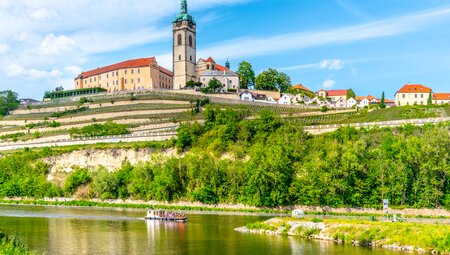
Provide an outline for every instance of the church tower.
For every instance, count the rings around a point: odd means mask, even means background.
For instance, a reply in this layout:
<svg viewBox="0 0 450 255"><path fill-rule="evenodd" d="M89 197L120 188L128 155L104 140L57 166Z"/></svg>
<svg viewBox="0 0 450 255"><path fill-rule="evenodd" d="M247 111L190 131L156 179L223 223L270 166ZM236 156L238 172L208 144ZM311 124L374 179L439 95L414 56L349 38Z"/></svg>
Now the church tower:
<svg viewBox="0 0 450 255"><path fill-rule="evenodd" d="M188 13L187 0L181 0L181 12L173 19L173 72L174 70L173 88L176 90L184 88L188 81L196 81L197 79L195 74L196 58L196 24L192 16Z"/></svg>

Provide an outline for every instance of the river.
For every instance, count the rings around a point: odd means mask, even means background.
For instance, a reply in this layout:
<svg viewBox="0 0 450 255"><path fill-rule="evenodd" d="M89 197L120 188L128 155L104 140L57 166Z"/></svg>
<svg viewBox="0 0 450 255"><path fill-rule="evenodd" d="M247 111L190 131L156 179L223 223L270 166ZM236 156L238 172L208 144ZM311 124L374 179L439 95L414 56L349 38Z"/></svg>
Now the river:
<svg viewBox="0 0 450 255"><path fill-rule="evenodd" d="M323 241L311 241L288 237L244 234L233 230L237 227L244 226L249 223L261 221L269 218L261 216L239 216L193 213L188 213L188 223L176 223L141 220L146 212L139 210L92 208L81 208L30 206L2 205L0 209L0 230L8 234L14 235L29 248L38 252L50 255L91 254L156 254L161 255L208 254L238 254L242 255L279 254L296 254L307 255L311 254L336 255L389 255L400 254L391 251L341 245Z"/></svg>

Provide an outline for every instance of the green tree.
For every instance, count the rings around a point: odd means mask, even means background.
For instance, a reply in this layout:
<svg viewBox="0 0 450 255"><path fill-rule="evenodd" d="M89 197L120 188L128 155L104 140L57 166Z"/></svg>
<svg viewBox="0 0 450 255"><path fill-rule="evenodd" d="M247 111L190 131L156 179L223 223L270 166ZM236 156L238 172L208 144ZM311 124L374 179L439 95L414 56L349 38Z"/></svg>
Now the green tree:
<svg viewBox="0 0 450 255"><path fill-rule="evenodd" d="M4 116L8 114L12 110L17 109L19 105L18 94L9 90L5 90L7 91L0 91L0 116Z"/></svg>
<svg viewBox="0 0 450 255"><path fill-rule="evenodd" d="M245 61L244 61L239 64L239 65L237 73L239 75L240 81L240 87L243 89L247 89L253 87L255 84L255 73L251 64Z"/></svg>
<svg viewBox="0 0 450 255"><path fill-rule="evenodd" d="M385 93L383 90L382 95L380 105L379 104L380 108L384 109L385 107L386 109L385 98Z"/></svg>
<svg viewBox="0 0 450 255"><path fill-rule="evenodd" d="M432 92L430 92L429 95L427 102L428 105L432 105L433 103L432 99L433 100Z"/></svg>
<svg viewBox="0 0 450 255"><path fill-rule="evenodd" d="M208 87L202 89L202 92L205 93L215 93L219 91L217 90L223 87L223 85L218 79L214 78L210 80L208 84Z"/></svg>
<svg viewBox="0 0 450 255"><path fill-rule="evenodd" d="M347 100L351 98L353 98L357 95L355 93L352 89L348 89L347 92Z"/></svg>
<svg viewBox="0 0 450 255"><path fill-rule="evenodd" d="M259 90L269 90L274 91L278 90L282 92L286 92L291 86L291 78L286 74L282 72L278 72L277 70L270 68L267 70L262 72L256 79L256 84L255 88Z"/></svg>

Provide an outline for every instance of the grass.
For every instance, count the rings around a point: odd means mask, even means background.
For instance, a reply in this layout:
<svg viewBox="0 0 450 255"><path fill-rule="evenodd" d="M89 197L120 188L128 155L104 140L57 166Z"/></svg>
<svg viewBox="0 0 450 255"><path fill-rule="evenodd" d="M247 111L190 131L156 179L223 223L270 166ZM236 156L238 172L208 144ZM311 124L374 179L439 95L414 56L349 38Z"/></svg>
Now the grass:
<svg viewBox="0 0 450 255"><path fill-rule="evenodd" d="M25 255L33 255L37 254L37 253L27 250L25 246L22 244L14 237L9 236L1 232L0 233L0 254L4 254Z"/></svg>
<svg viewBox="0 0 450 255"><path fill-rule="evenodd" d="M58 206L81 207L88 207L111 208L118 208L141 209L146 209L150 208L157 209L173 210L186 211L202 211L219 212L242 213L253 213L280 214L286 214L290 212L286 211L282 211L274 209L263 209L225 208L212 207L196 206L187 206L167 205L163 205L139 204L119 203L99 202L79 200L67 201L55 201L33 200L0 200L0 204L32 205L51 206Z"/></svg>
<svg viewBox="0 0 450 255"><path fill-rule="evenodd" d="M131 112L135 111L152 110L160 110L183 109L188 109L190 105L182 105L184 104L176 105L164 105L148 104L142 103L144 104L127 105L111 106L91 109L87 107L83 107L78 109L62 111L62 112L35 113L29 114L19 114L6 116L4 120L44 120L47 118L60 118L68 116L73 117L91 115L105 113Z"/></svg>

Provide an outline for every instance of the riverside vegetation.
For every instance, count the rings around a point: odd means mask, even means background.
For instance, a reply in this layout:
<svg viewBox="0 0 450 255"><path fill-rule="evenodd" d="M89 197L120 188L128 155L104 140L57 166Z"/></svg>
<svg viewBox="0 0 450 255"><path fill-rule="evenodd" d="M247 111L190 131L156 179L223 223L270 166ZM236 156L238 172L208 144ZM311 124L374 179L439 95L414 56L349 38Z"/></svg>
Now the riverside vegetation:
<svg viewBox="0 0 450 255"><path fill-rule="evenodd" d="M303 238L328 240L337 242L363 246L378 247L401 250L434 252L434 254L450 254L450 226L446 224L433 224L397 222L373 222L361 220L323 219L314 218L310 219L275 218L267 221L249 224L246 227L235 229L242 232L259 233L264 233L295 236Z"/></svg>
<svg viewBox="0 0 450 255"><path fill-rule="evenodd" d="M4 254L25 255L33 255L37 254L37 253L30 251L25 248L23 244L22 244L13 237L11 237L1 232L0 233L0 254Z"/></svg>
<svg viewBox="0 0 450 255"><path fill-rule="evenodd" d="M204 113L205 123L183 123L178 131L178 139L161 147L177 147L181 156L156 159L152 162L133 165L125 162L121 168L112 173L100 167L96 170L78 169L70 174L62 186L47 181L49 166L41 159L61 153L65 150L58 149L26 150L9 154L0 159L0 197L47 197L70 196L107 199L122 198L165 201L196 201L210 204L223 203L241 203L246 205L271 207L296 204L341 207L380 207L380 201L387 197L393 206L406 207L450 208L450 154L449 123L418 127L406 126L397 128L367 129L342 128L326 135L312 136L303 131L301 122L281 120L271 111L262 111L257 118L247 121L245 111L227 109L223 110L209 107Z"/></svg>

